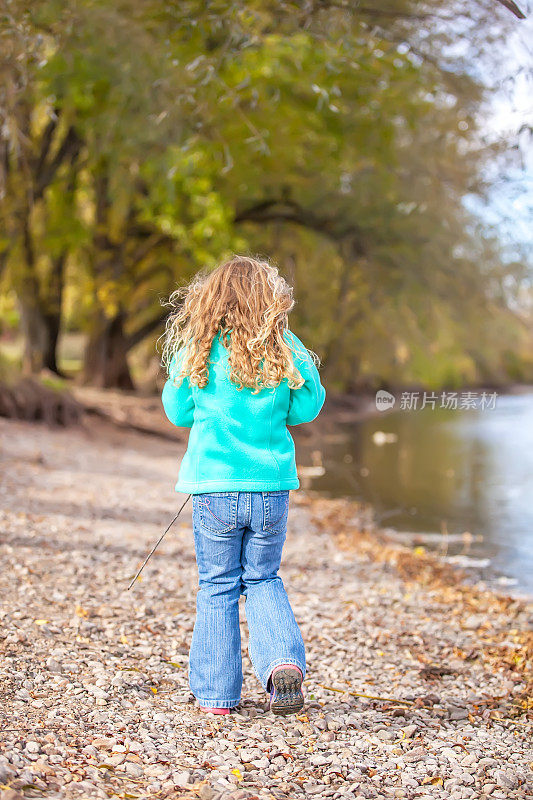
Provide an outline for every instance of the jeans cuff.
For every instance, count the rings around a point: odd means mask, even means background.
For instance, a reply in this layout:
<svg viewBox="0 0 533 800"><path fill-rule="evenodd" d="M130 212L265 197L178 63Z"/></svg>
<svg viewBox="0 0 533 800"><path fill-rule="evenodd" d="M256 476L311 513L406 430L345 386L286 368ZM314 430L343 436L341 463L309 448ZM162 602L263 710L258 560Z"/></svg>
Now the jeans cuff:
<svg viewBox="0 0 533 800"><path fill-rule="evenodd" d="M233 700L224 700L208 699L204 698L196 697L196 699L199 705L205 708L233 708L237 706L240 702L240 698Z"/></svg>
<svg viewBox="0 0 533 800"><path fill-rule="evenodd" d="M270 663L267 669L261 677L261 682L266 692L267 690L268 683L273 670L278 666L287 664L298 667L302 674L303 678L305 678L306 672L305 664L293 658L280 658Z"/></svg>

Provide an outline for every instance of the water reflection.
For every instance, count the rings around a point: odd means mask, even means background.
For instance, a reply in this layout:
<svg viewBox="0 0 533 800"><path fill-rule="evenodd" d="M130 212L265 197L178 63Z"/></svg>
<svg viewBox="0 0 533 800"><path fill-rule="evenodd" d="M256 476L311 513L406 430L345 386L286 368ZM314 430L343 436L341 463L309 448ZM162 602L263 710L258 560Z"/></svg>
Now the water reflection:
<svg viewBox="0 0 533 800"><path fill-rule="evenodd" d="M339 425L338 433L313 444L321 450L325 474L312 480L313 488L334 495L350 495L373 503L382 523L400 530L439 533L445 526L452 535L468 531L484 540L473 545L473 553L491 559L495 569L517 580L519 588L533 594L533 393L513 396L499 396L496 409L451 411L443 410L399 411L349 425ZM312 457L310 448L300 448L300 461L308 464L317 463L317 456Z"/></svg>

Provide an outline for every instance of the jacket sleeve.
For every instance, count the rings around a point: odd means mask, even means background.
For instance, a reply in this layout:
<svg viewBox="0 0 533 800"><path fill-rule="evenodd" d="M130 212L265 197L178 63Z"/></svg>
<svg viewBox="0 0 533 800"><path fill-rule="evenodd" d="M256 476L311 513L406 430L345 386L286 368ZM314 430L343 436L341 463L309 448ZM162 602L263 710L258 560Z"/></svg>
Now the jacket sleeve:
<svg viewBox="0 0 533 800"><path fill-rule="evenodd" d="M293 352L294 363L304 380L304 384L299 389L291 389L287 419L287 425L296 425L314 420L318 415L323 405L325 398L325 390L321 383L318 371L312 359L304 345L292 332L287 331L286 338Z"/></svg>
<svg viewBox="0 0 533 800"><path fill-rule="evenodd" d="M194 402L190 382L188 377L184 377L181 381L179 385L175 385L173 378L179 372L179 354L171 362L169 373L169 378L165 384L162 394L162 402L165 413L170 422L179 427L192 427L194 420Z"/></svg>

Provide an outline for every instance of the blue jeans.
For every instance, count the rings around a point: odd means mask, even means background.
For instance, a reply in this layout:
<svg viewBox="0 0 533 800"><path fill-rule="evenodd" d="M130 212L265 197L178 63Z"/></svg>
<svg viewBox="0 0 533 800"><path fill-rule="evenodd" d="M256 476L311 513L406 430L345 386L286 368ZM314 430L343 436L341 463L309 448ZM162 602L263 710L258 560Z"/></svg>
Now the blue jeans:
<svg viewBox="0 0 533 800"><path fill-rule="evenodd" d="M269 492L225 492L193 495L193 525L199 577L199 590L197 596L197 614L190 651L189 676L191 690L201 706L225 708L236 706L240 701L242 682L241 643L239 621L239 596L245 594L245 611L249 629L249 654L257 675L266 691L272 670L282 663L296 664L305 675L305 647L282 581L278 574L285 537L289 502L289 491Z"/></svg>

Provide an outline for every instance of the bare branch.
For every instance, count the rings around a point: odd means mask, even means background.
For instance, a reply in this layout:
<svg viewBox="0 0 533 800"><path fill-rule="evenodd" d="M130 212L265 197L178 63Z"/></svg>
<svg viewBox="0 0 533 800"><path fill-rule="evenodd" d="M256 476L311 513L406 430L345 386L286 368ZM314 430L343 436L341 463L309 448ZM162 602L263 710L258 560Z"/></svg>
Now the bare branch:
<svg viewBox="0 0 533 800"><path fill-rule="evenodd" d="M36 175L40 176L44 167L46 160L48 156L53 138L53 136L58 124L58 117L56 113L48 123L43 133L41 140L40 150L35 170Z"/></svg>
<svg viewBox="0 0 533 800"><path fill-rule="evenodd" d="M260 224L276 221L282 221L298 225L322 234L336 242L350 238L353 252L361 255L365 253L364 239L363 232L354 222L344 225L336 218L320 217L312 211L303 208L294 201L283 199L272 199L258 202L247 208L237 213L234 219L235 223L252 222Z"/></svg>
<svg viewBox="0 0 533 800"><path fill-rule="evenodd" d="M159 328L164 322L168 314L166 311L160 314L139 327L139 328L128 336L126 342L126 346L128 351L144 340L149 335Z"/></svg>
<svg viewBox="0 0 533 800"><path fill-rule="evenodd" d="M498 2L509 10L519 19L526 19L526 16L512 0L496 0Z"/></svg>
<svg viewBox="0 0 533 800"><path fill-rule="evenodd" d="M55 176L58 170L65 161L69 159L74 160L77 156L81 147L82 142L72 125L68 130L56 154L50 163L43 165L36 177L34 199L37 200L41 198L44 192Z"/></svg>
<svg viewBox="0 0 533 800"><path fill-rule="evenodd" d="M444 16L435 12L420 12L400 11L392 9L381 9L365 6L361 6L356 2L344 2L333 0L319 0L317 8L333 8L370 17L386 19L400 19L423 21L429 19L438 19L451 21L455 19L455 16ZM526 16L512 0L495 0L505 7L519 19L526 19Z"/></svg>

